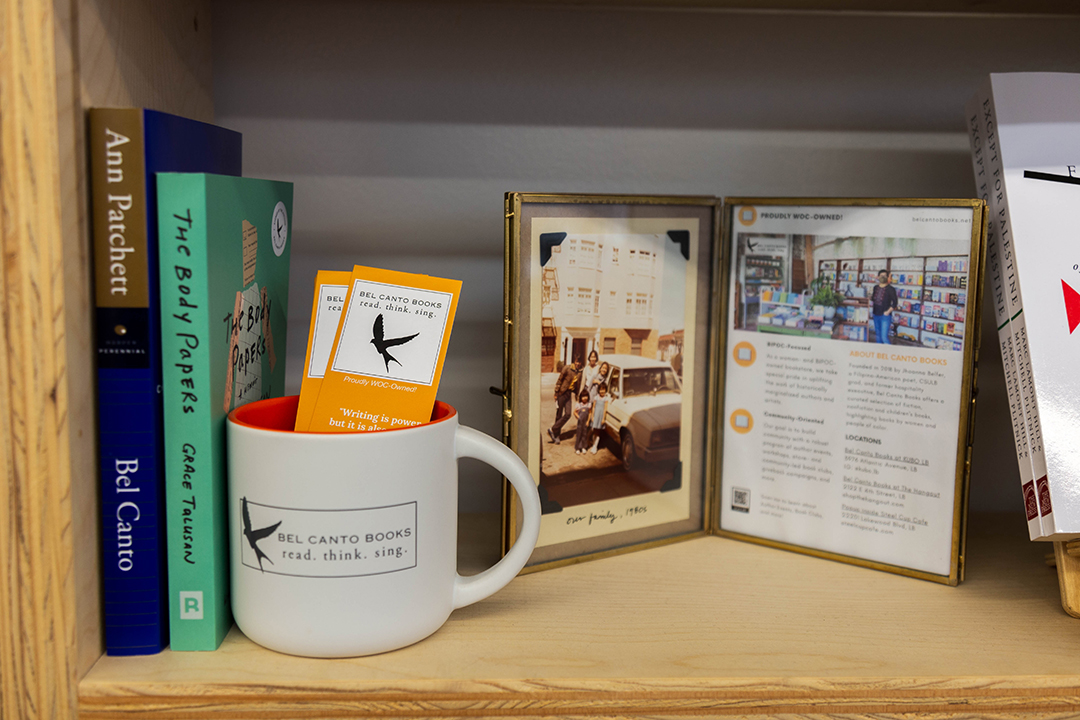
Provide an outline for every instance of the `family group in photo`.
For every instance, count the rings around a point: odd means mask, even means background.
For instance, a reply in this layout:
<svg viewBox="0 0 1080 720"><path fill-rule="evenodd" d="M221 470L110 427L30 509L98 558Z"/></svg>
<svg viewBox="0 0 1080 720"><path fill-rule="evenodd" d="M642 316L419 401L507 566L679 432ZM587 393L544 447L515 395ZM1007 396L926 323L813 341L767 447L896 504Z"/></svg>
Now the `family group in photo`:
<svg viewBox="0 0 1080 720"><path fill-rule="evenodd" d="M554 423L547 431L551 443L560 445L562 428L572 416L576 419L575 452L580 454L597 452L606 409L609 402L607 380L610 369L608 363L600 363L598 353L594 350L589 353L587 366L583 367L579 358L562 368L554 392L557 409Z"/></svg>

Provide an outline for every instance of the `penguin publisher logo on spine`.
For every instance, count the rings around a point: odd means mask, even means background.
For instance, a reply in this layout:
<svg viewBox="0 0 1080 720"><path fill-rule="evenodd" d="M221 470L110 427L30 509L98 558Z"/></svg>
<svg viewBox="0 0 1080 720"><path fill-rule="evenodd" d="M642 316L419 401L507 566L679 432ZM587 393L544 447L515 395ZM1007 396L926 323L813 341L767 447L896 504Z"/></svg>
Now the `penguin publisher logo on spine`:
<svg viewBox="0 0 1080 720"><path fill-rule="evenodd" d="M241 564L257 572L300 577L334 578L357 577L397 572L417 567L416 538L417 502L411 502L381 507L337 510L288 508L257 503L245 497L240 499L241 531Z"/></svg>

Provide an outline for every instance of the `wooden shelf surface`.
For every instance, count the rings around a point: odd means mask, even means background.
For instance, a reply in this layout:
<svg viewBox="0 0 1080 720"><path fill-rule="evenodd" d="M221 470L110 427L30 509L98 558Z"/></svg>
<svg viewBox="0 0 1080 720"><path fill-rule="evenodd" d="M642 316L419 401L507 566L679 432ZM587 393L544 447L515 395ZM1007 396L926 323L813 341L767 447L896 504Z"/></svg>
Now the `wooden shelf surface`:
<svg viewBox="0 0 1080 720"><path fill-rule="evenodd" d="M1052 545L1027 542L1021 518L1010 516L978 517L970 534L967 581L953 588L731 540L711 537L520 577L492 598L456 612L438 633L413 647L377 656L344 660L317 660L285 656L258 647L235 628L215 653L170 653L138 658L102 657L80 685L80 718L125 717L155 709L158 717L297 717L648 714L652 715L792 713L1055 713L1080 711L1080 624L1061 610L1055 573L1043 560ZM494 522L472 531L478 559L494 555ZM485 531L490 542L476 543Z"/></svg>

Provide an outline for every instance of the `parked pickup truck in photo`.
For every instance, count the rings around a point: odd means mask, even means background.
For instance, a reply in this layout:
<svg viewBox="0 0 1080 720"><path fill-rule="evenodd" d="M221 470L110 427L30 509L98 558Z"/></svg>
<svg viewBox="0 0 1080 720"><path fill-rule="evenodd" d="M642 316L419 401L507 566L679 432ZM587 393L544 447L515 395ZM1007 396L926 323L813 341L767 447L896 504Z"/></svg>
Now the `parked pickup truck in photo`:
<svg viewBox="0 0 1080 720"><path fill-rule="evenodd" d="M640 462L675 461L679 455L681 410L681 383L671 365L665 361L653 360L632 355L611 354L599 356L600 363L606 362L611 367L607 376L608 392L612 398L605 413L604 428L611 440L620 448L623 466L630 471Z"/></svg>

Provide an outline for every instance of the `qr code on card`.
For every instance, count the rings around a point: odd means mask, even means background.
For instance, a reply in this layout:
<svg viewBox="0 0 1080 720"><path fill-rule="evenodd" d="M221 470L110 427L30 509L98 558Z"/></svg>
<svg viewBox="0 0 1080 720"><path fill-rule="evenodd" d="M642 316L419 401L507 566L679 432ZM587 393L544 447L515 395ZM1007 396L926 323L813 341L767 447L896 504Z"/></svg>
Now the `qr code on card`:
<svg viewBox="0 0 1080 720"><path fill-rule="evenodd" d="M750 503L751 495L750 490L746 488L734 487L732 490L732 495L731 504L732 510L749 513L750 508Z"/></svg>

